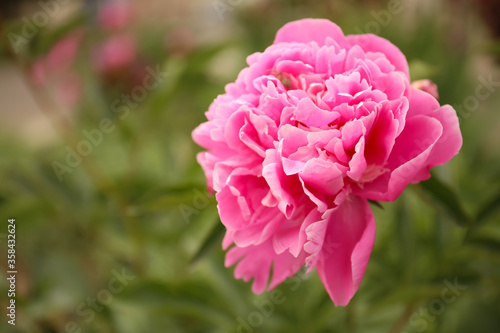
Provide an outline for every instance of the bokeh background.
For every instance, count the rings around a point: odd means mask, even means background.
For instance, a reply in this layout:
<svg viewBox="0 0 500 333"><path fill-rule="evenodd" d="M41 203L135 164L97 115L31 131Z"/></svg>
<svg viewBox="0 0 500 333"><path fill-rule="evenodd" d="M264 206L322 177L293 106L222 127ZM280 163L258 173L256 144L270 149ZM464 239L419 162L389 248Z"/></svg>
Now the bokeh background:
<svg viewBox="0 0 500 333"><path fill-rule="evenodd" d="M120 332L306 333L323 332L499 332L500 328L500 47L500 5L498 0L342 0L320 1L292 0L147 0L124 2L53 0L32 1L2 0L0 7L0 298L0 332ZM346 34L372 32L389 39L407 55L413 80L427 78L438 84L441 104L452 104L458 111L464 142L461 153L445 166L436 168L430 181L409 187L395 202L374 206L378 230L374 250L360 289L348 307L334 307L316 274L301 272L278 287L277 292L253 295L248 284L233 278L233 268L225 268L220 244L222 232L214 198L206 193L204 176L194 157L198 150L189 133L202 121L209 104L245 65L245 57L270 45L277 30L286 22L307 17L325 17L339 24ZM7 324L7 221L16 218L17 315L15 326Z"/></svg>

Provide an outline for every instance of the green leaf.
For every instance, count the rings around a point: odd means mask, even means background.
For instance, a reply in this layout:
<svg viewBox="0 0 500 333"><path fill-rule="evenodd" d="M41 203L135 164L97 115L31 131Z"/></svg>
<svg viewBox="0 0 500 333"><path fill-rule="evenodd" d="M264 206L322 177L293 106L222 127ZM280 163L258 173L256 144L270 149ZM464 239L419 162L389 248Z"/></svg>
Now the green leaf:
<svg viewBox="0 0 500 333"><path fill-rule="evenodd" d="M483 235L479 236L476 236L468 242L472 245L483 248L489 251L489 252L493 252L500 253L500 240L490 235Z"/></svg>
<svg viewBox="0 0 500 333"><path fill-rule="evenodd" d="M472 226L472 220L463 207L459 197L452 189L442 182L434 175L430 179L420 184L421 188L435 200L432 202L441 208L460 226Z"/></svg>
<svg viewBox="0 0 500 333"><path fill-rule="evenodd" d="M226 230L222 223L216 223L215 226L191 259L190 266L196 264L200 259L204 257L211 252L211 250L217 246L220 246L223 237Z"/></svg>
<svg viewBox="0 0 500 333"><path fill-rule="evenodd" d="M494 198L485 205L482 208L478 214L476 218L477 223L483 222L485 220L492 214L497 210L500 210L500 191Z"/></svg>
<svg viewBox="0 0 500 333"><path fill-rule="evenodd" d="M166 285L158 281L145 280L137 284L126 289L119 297L125 301L134 302L139 307L145 308L154 313L154 317L163 316L174 318L181 316L187 316L192 320L194 325L202 324L210 324L219 327L230 328L234 322L234 318L230 313L223 311L225 303L216 298L211 297L212 295L211 290L206 288L206 284L201 285L193 281L183 279L182 283L175 286Z"/></svg>
<svg viewBox="0 0 500 333"><path fill-rule="evenodd" d="M485 224L489 217L493 214L498 210L500 211L500 193L482 207L476 217L474 225L469 229L465 240L470 240L472 237L481 226Z"/></svg>
<svg viewBox="0 0 500 333"><path fill-rule="evenodd" d="M176 206L182 203L192 203L193 197L200 193L205 189L204 185L193 183L183 183L185 184L171 185L156 188L143 195L138 201L141 206L148 211L160 210L166 207L171 207Z"/></svg>

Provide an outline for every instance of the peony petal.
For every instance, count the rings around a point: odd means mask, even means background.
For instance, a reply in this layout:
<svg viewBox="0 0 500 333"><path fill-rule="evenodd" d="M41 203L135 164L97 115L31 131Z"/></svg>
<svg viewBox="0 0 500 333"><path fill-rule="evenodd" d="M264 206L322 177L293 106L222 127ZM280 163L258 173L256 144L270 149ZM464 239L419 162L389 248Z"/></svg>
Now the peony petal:
<svg viewBox="0 0 500 333"><path fill-rule="evenodd" d="M418 115L424 115L432 117L438 120L441 124L443 128L443 133L436 144L429 158L429 165L432 166L440 165L445 163L458 153L462 145L462 138L459 125L458 117L455 110L449 105L447 105L440 107L438 102L433 96L426 92L412 87L410 101L410 108L408 112L408 117L412 117Z"/></svg>
<svg viewBox="0 0 500 333"><path fill-rule="evenodd" d="M411 86L415 88L423 91L428 93L434 97L437 101L439 99L439 95L437 85L433 82L431 80L425 79L421 79L423 80L419 80L411 82Z"/></svg>
<svg viewBox="0 0 500 333"><path fill-rule="evenodd" d="M361 137L365 134L365 128L362 120L354 120L345 124L342 130L341 128L343 149L348 150L354 149L356 145L359 141Z"/></svg>
<svg viewBox="0 0 500 333"><path fill-rule="evenodd" d="M310 65L306 64L301 61L284 60L279 62L276 66L276 71L279 73L286 73L295 76L305 73L309 73L314 71L314 68Z"/></svg>
<svg viewBox="0 0 500 333"><path fill-rule="evenodd" d="M456 112L450 105L446 105L431 113L440 122L443 127L443 133L434 147L428 160L429 166L432 167L446 163L448 161L460 151L463 141Z"/></svg>
<svg viewBox="0 0 500 333"><path fill-rule="evenodd" d="M430 155L433 149L443 132L443 128L440 122L434 118L423 116L417 116L407 120L405 129L397 139L386 166L392 173L387 173L370 183L366 183L361 187L354 188L354 193L373 200L392 201L397 198L408 184L424 180L429 177L428 172L430 168L428 161Z"/></svg>
<svg viewBox="0 0 500 333"><path fill-rule="evenodd" d="M236 278L248 281L253 278L252 291L258 295L266 290L270 290L282 282L287 278L292 276L303 266L305 254L302 252L299 256L295 257L287 251L277 255L273 248L273 243L270 238L268 241L256 246L252 245L247 247L234 247L230 249L226 255L225 266L228 267L238 262L234 274ZM268 288L268 283L271 272L271 268L273 268L271 282Z"/></svg>
<svg viewBox="0 0 500 333"><path fill-rule="evenodd" d="M347 171L347 176L356 181L360 180L367 167L367 163L365 157L365 138L361 137L359 141L355 147L355 153L349 163L349 171Z"/></svg>
<svg viewBox="0 0 500 333"><path fill-rule="evenodd" d="M333 302L337 305L346 306L357 290L365 271L373 247L375 236L375 222L373 214L366 200L356 196L351 195L330 215L321 254L316 264L317 272Z"/></svg>
<svg viewBox="0 0 500 333"><path fill-rule="evenodd" d="M333 195L339 192L342 188L344 184L342 174L335 164L318 158L317 158L306 161L304 168L300 174L300 178L307 184L317 191L327 195Z"/></svg>
<svg viewBox="0 0 500 333"><path fill-rule="evenodd" d="M364 34L362 35L350 35L346 36L347 42L352 46L358 45L366 52L379 52L383 53L388 60L395 66L396 70L403 72L409 80L409 71L408 64L406 58L402 52L393 44L387 40L381 37L371 34Z"/></svg>
<svg viewBox="0 0 500 333"><path fill-rule="evenodd" d="M344 40L344 35L341 29L337 25L330 21L325 19L303 19L296 21L290 22L284 25L277 33L274 44L286 42L291 42L308 43L313 41L318 43L320 45L324 45L327 37L329 37L338 42Z"/></svg>
<svg viewBox="0 0 500 333"><path fill-rule="evenodd" d="M372 164L383 165L389 156L395 143L399 122L395 120L391 109L388 107L386 108L382 108L378 113L375 123L371 124L366 121L364 121L365 125L370 133L366 142L365 157L368 164ZM370 117L365 117L363 120L368 119Z"/></svg>
<svg viewBox="0 0 500 333"><path fill-rule="evenodd" d="M237 201L237 197L230 191L229 187L225 187L216 194L216 199L218 203L217 207L218 207L219 214L221 221L227 228L231 229L235 229L240 227L245 224L245 220L242 213Z"/></svg>
<svg viewBox="0 0 500 333"><path fill-rule="evenodd" d="M281 127L278 132L278 138L282 143L282 147L281 152L284 157L288 157L291 154L297 151L299 148L307 146L308 142L307 137L307 132L296 127L287 124Z"/></svg>
<svg viewBox="0 0 500 333"><path fill-rule="evenodd" d="M418 89L411 87L410 90L410 105L409 109L407 113L407 117L409 118L420 115L431 115L433 111L440 107L439 102L430 94Z"/></svg>
<svg viewBox="0 0 500 333"><path fill-rule="evenodd" d="M296 176L288 176L284 173L281 161L276 150L270 149L266 153L266 158L263 163L263 167L262 174L268 185L272 194L278 201L278 207L287 218L291 217L296 208L296 200L295 196L300 193L301 185Z"/></svg>
<svg viewBox="0 0 500 333"><path fill-rule="evenodd" d="M306 125L310 127L327 127L330 123L339 118L340 115L338 113L324 110L320 109L317 105L315 105L311 99L305 98L300 101L297 106L293 119Z"/></svg>
<svg viewBox="0 0 500 333"><path fill-rule="evenodd" d="M251 245L258 245L272 237L279 228L286 220L285 216L275 207L270 208L263 206L252 215L252 219L246 227L234 231L234 243L239 247L245 247Z"/></svg>

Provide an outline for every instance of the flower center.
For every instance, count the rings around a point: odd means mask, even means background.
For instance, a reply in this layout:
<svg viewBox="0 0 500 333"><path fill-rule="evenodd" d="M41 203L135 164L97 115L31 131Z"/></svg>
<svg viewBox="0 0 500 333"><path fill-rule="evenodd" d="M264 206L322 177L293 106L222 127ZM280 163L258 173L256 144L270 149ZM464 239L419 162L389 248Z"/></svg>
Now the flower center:
<svg viewBox="0 0 500 333"><path fill-rule="evenodd" d="M303 73L295 76L289 73L275 73L274 76L280 80L287 91L294 90L300 90L304 91L313 102L317 104L325 94L327 90L325 83L326 78L324 74L308 73Z"/></svg>

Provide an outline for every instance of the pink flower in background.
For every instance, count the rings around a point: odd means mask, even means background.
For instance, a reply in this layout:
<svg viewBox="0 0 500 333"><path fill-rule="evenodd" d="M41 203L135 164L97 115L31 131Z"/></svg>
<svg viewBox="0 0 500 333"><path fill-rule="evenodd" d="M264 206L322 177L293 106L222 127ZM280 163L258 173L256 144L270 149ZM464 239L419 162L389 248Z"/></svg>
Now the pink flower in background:
<svg viewBox="0 0 500 333"><path fill-rule="evenodd" d="M56 43L50 50L47 55L36 60L33 64L31 70L31 75L34 83L38 85L48 84L54 78L62 75L62 76L71 71L75 61L84 33L83 29L78 29L69 33Z"/></svg>
<svg viewBox="0 0 500 333"><path fill-rule="evenodd" d="M81 28L69 33L56 43L50 50L47 55L36 60L31 67L31 78L34 84L44 88L52 92L56 100L66 107L74 107L80 99L82 95L82 85L80 76L75 72L73 68L84 33Z"/></svg>
<svg viewBox="0 0 500 333"><path fill-rule="evenodd" d="M415 183L429 178L429 169L448 161L459 151L462 141L455 109L448 105L441 107L433 96L410 86L407 61L399 49L388 41L372 34L344 36L340 28L328 20L306 19L286 24L278 33L274 43L263 52L248 56L249 67L242 70L235 82L226 86L225 93L216 98L206 114L208 120L193 131L193 140L208 151L199 153L198 160L204 170L210 190L215 191L220 217L227 230L223 243L224 250L230 248L226 256L226 267L236 264L235 277L253 281L252 290L257 293L272 289L299 270L304 265L316 270L335 305L346 305L358 289L371 253L375 236L374 217L367 200L394 201L409 183Z"/></svg>
<svg viewBox="0 0 500 333"><path fill-rule="evenodd" d="M93 62L98 71L102 73L111 73L125 69L133 63L134 63L137 57L137 45L134 36L130 34L119 34L111 37L95 49L93 56Z"/></svg>
<svg viewBox="0 0 500 333"><path fill-rule="evenodd" d="M66 71L72 67L76 58L78 51L81 46L81 42L84 35L84 29L78 29L70 33L55 44L52 48L48 54L46 59L48 68L51 70L55 70Z"/></svg>
<svg viewBox="0 0 500 333"><path fill-rule="evenodd" d="M436 99L439 99L439 95L437 85L430 80L426 79L412 81L411 86L417 89L421 90L430 94Z"/></svg>
<svg viewBox="0 0 500 333"><path fill-rule="evenodd" d="M117 30L125 28L130 25L133 20L134 14L134 7L130 1L115 1L106 2L99 11L98 16L98 23L100 27L106 30Z"/></svg>

